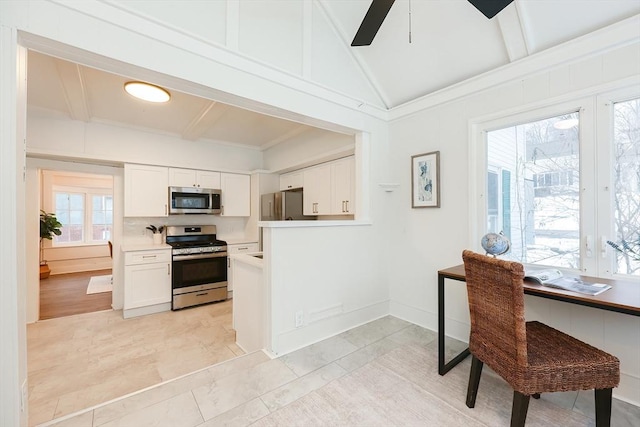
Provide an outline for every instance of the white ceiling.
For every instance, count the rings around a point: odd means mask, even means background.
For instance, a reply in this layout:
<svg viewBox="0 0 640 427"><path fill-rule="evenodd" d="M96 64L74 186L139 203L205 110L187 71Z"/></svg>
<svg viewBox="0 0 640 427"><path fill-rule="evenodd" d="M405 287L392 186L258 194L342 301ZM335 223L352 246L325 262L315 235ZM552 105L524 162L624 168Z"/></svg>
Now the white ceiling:
<svg viewBox="0 0 640 427"><path fill-rule="evenodd" d="M640 13L640 0L516 0L492 19L488 19L466 0L396 0L382 25L371 46L352 48L354 54L365 70L387 107L392 108L482 73L498 68L516 60L573 39ZM370 4L368 0L320 0L346 43L350 44ZM409 22L411 22L411 43L409 43Z"/></svg>
<svg viewBox="0 0 640 427"><path fill-rule="evenodd" d="M347 48L386 107L392 108L457 83L640 13L640 0L516 0L490 21L465 0L396 0L370 47ZM309 126L173 91L171 103L157 105L133 99L122 90L124 83L130 79L68 62L31 51L28 57L28 107L65 114L75 120L114 123L164 132L189 140L223 141L265 149L314 128ZM343 42L348 46L370 4L369 0L315 0ZM411 23L412 43L407 42Z"/></svg>

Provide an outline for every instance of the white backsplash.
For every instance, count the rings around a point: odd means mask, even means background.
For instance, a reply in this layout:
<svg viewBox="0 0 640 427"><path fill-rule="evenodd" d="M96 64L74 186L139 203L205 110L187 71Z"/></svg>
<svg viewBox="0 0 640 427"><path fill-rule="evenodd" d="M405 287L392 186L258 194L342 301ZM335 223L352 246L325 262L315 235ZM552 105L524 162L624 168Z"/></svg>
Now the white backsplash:
<svg viewBox="0 0 640 427"><path fill-rule="evenodd" d="M216 215L174 215L166 217L125 217L123 224L123 244L128 245L147 244L151 244L153 240L151 231L145 228L151 224L157 227L163 226L198 225L216 225L218 238L223 239L241 239L245 238L245 231L248 218L233 218L223 217ZM163 232L163 241L166 235Z"/></svg>

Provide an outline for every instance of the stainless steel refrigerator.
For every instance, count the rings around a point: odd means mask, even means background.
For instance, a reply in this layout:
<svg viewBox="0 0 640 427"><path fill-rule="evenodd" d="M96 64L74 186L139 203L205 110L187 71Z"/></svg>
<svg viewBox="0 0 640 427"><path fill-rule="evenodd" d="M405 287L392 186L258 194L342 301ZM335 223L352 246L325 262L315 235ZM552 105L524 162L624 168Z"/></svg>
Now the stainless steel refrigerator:
<svg viewBox="0 0 640 427"><path fill-rule="evenodd" d="M266 221L295 220L312 220L317 218L314 216L303 216L303 191L282 191L280 192L265 194L261 196L261 220Z"/></svg>

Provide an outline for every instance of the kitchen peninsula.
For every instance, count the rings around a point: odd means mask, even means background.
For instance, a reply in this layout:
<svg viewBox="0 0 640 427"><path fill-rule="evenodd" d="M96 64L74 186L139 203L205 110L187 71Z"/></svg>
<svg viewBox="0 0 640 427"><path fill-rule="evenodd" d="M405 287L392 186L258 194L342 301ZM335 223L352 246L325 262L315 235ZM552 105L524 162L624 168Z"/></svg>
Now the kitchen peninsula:
<svg viewBox="0 0 640 427"><path fill-rule="evenodd" d="M263 285L263 256L261 252L243 253L230 255L230 259L232 275L228 279L234 289L233 308L233 327L236 331L236 344L247 353L263 349L265 342L264 338L268 332L266 317L268 302Z"/></svg>

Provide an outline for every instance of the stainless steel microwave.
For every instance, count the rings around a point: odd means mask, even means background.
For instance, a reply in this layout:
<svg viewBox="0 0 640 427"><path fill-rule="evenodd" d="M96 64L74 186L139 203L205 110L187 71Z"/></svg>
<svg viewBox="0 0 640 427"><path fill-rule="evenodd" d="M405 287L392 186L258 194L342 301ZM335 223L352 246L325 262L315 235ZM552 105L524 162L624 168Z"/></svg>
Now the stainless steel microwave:
<svg viewBox="0 0 640 427"><path fill-rule="evenodd" d="M196 188L188 187L169 187L169 215L184 214L220 214L221 210L221 190L215 189Z"/></svg>

